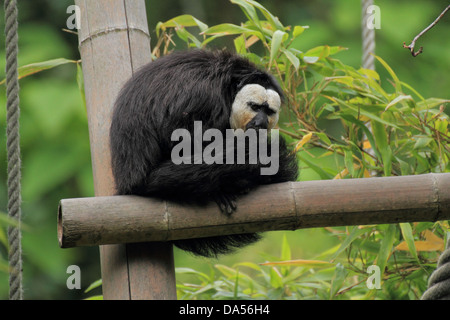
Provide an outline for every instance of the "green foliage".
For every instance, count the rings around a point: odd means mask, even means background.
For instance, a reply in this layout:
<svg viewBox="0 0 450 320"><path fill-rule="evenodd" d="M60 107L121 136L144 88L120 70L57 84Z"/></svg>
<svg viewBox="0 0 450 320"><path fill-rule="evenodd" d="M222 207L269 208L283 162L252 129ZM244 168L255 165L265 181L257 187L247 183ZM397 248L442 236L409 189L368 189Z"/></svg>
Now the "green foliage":
<svg viewBox="0 0 450 320"><path fill-rule="evenodd" d="M176 268L177 277L191 278L196 284L186 282L177 284L178 299L243 299L247 300L254 299L304 299L327 298L330 287L319 294L317 292L328 281L343 281L342 277L337 277L334 269L334 264L323 261L307 260L290 260L290 246L284 237L281 250L280 261L258 264L251 262L240 262L231 267L219 264L210 267L209 273L200 272L190 268Z"/></svg>
<svg viewBox="0 0 450 320"><path fill-rule="evenodd" d="M377 71L351 67L334 56L347 49L339 46L322 45L311 49L299 48L296 40L307 32L308 26L285 26L258 2L250 0L230 0L241 8L248 20L240 25L228 23L210 26L189 15L179 16L157 25L158 43L153 51L154 59L173 50L173 32L190 48L207 48L218 38L232 37L235 51L277 76L287 98L287 109L280 122L280 129L294 145L302 166L301 179L336 179L407 175L434 172L450 172L449 117L444 111L449 100L423 97L411 86L400 80L392 68L380 57L376 57L379 67L390 77L383 80ZM193 275L200 284L178 284L179 297L184 299L223 298L248 299L256 298L281 299L301 298L340 299L392 299L418 299L426 287L426 279L435 266L437 255L442 249L448 226L447 222L441 222L342 228L326 228L343 244L322 255L327 267L290 264L290 256L284 242L282 252L283 267L273 264L238 263L232 268L221 265L212 266L209 274L186 268L177 269L179 276ZM367 267L376 264L381 268L382 290L368 290L365 284ZM250 268L262 282L243 272ZM191 31L198 28L198 33Z"/></svg>

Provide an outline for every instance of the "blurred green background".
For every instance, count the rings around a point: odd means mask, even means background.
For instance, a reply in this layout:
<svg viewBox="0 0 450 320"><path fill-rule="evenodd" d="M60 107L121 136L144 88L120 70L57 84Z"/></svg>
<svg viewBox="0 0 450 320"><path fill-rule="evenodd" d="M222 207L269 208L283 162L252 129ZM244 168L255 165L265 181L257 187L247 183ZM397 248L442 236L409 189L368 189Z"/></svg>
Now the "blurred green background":
<svg viewBox="0 0 450 320"><path fill-rule="evenodd" d="M93 188L86 112L76 80L76 65L69 64L25 78L21 80L21 130L23 219L29 229L23 232L24 286L26 299L78 299L87 297L83 290L70 290L66 288L67 266L75 264L81 267L82 289L101 277L98 248L59 249L56 236L56 211L60 199L93 196ZM420 91L424 97L437 97L450 99L450 40L450 14L446 15L438 24L418 41L417 47L424 46L424 53L414 58L402 47L403 42L410 43L417 33L430 24L449 3L445 0L424 1L418 0L374 0L381 10L381 29L376 31L376 51L394 70L401 79ZM359 0L316 0L267 0L259 1L286 25L310 25L297 46L305 50L320 45L338 45L350 48L336 56L350 66L359 67L361 63L361 6ZM33 1L19 1L19 65L59 58L79 59L76 35L64 31L68 16L65 9L74 2L69 0L37 0ZM286 234L292 250L292 257L296 259L312 258L336 244L334 239L321 229L266 233L264 240L233 255L214 260L195 258L175 250L176 266L201 268L216 263L230 265L240 260L259 263L279 254L282 236ZM226 0L168 0L164 1L146 0L148 18L153 44L156 38L154 31L157 22L167 20L181 14L191 14L209 25L227 22L238 24L245 19L240 9ZM1 147L0 152L0 211L6 211L6 178L5 107L0 110ZM0 299L6 299L8 295L8 275L0 266ZM4 36L1 32L0 75L4 79ZM4 267L7 257L5 247L0 246L0 265ZM309 170L302 170L301 180L314 179ZM0 91L0 105L5 106L5 90L3 85ZM0 19L4 28L3 9Z"/></svg>

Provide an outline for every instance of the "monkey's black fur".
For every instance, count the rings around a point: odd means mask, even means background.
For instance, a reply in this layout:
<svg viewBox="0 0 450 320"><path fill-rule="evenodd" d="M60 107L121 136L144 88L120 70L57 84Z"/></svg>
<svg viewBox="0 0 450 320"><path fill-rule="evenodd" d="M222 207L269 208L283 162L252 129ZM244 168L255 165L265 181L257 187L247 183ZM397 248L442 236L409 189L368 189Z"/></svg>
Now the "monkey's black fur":
<svg viewBox="0 0 450 320"><path fill-rule="evenodd" d="M216 201L221 209L230 212L237 208L234 201L238 195L261 184L273 183L296 180L298 170L295 156L287 149L284 141L280 136L279 170L276 175L264 176L260 174L261 164L185 164L175 165L171 160L171 151L176 142L170 140L174 129L187 128L192 134L194 121L202 121L203 130L216 128L223 132L231 127L229 120L233 101L238 91L246 84L258 84L276 91L283 98L281 89L272 76L259 69L242 57L223 51L194 50L175 53L162 57L144 66L125 84L116 101L110 132L112 167L116 185L117 194L131 194L157 197L172 201L203 203L209 201ZM175 245L194 254L210 257L229 252L236 248L255 242L260 238L257 234L233 235L173 241Z"/></svg>

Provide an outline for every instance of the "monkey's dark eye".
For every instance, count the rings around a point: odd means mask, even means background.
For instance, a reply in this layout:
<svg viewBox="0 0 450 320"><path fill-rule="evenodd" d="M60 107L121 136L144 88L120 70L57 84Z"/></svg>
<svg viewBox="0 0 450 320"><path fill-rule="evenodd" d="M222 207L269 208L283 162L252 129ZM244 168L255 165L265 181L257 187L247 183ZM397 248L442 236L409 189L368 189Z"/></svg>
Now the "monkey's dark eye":
<svg viewBox="0 0 450 320"><path fill-rule="evenodd" d="M257 112L258 111L260 110L261 107L262 106L254 102L247 102L247 104L252 110Z"/></svg>
<svg viewBox="0 0 450 320"><path fill-rule="evenodd" d="M276 113L277 112L269 108L267 108L266 113L269 117L270 116Z"/></svg>

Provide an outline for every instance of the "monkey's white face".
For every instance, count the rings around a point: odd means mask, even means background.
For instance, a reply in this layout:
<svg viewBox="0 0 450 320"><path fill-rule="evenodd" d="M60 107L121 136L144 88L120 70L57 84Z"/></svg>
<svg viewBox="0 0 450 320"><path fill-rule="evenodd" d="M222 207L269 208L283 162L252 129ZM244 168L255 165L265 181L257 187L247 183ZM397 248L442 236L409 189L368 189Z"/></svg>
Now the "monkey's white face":
<svg viewBox="0 0 450 320"><path fill-rule="evenodd" d="M237 129L239 128L245 130L247 125L258 113L263 112L267 115L268 124L266 129L272 129L278 122L281 100L279 94L275 91L271 89L267 89L260 85L256 84L247 84L238 92L232 105L230 120L230 125L232 129Z"/></svg>

